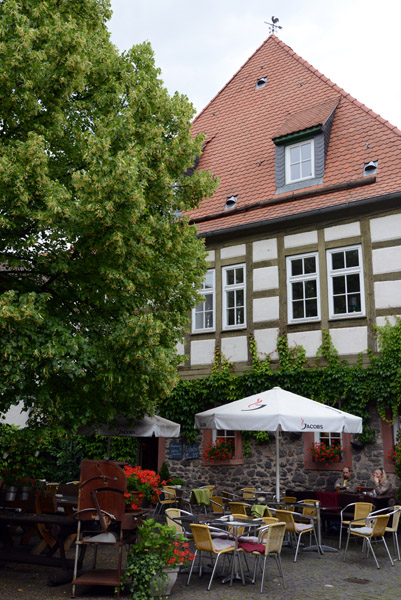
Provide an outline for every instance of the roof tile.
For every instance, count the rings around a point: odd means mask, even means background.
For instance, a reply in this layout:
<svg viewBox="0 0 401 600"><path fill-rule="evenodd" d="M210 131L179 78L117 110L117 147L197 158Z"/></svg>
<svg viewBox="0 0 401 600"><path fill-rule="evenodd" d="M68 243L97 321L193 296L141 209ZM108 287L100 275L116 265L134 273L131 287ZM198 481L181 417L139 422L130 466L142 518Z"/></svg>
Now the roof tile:
<svg viewBox="0 0 401 600"><path fill-rule="evenodd" d="M227 196L238 195L236 208L197 225L200 233L216 231L262 220L269 220L401 190L401 131L332 82L280 40L272 34L193 121L192 134L205 133L205 144L198 168L212 171L215 176L220 178L220 186L213 196L202 201L199 207L190 212L191 219L198 219L224 212ZM259 207L259 203L285 196L276 194L275 175L275 148L272 137L295 132L294 127L306 128L323 123L337 105L326 160L323 184L308 189L323 190L322 194L300 198L287 202ZM379 160L379 167L374 184L326 194L325 188L353 180L363 180L363 165L371 160ZM266 87L255 89L256 82L262 73L267 77ZM254 208L245 212L239 210L250 206ZM266 66L262 71L261 64Z"/></svg>

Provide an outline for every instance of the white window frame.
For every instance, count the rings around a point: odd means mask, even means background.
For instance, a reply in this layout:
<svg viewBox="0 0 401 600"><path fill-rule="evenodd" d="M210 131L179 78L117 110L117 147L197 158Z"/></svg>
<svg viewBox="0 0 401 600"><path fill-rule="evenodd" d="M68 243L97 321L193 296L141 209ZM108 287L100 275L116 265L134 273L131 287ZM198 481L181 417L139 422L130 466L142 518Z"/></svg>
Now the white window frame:
<svg viewBox="0 0 401 600"><path fill-rule="evenodd" d="M222 268L222 278L223 300L222 306L223 316L223 330L241 329L246 328L246 265L244 264L237 264L228 266ZM233 307L228 307L227 296L228 298L228 293L237 291L239 290L243 290L243 313L244 317L242 323L236 323L232 325L228 325L228 311ZM229 285L226 283L227 277L227 271L241 269L243 269L243 283ZM237 304L235 302L235 309L237 308Z"/></svg>
<svg viewBox="0 0 401 600"><path fill-rule="evenodd" d="M232 458L235 458L236 438L235 431L231 430L212 430L212 444L216 444L217 439L232 440L234 448Z"/></svg>
<svg viewBox="0 0 401 600"><path fill-rule="evenodd" d="M285 183L288 184L315 178L314 145L314 139L312 138L297 143L286 146L285 151ZM291 168L292 164L290 158L291 149L302 146L310 144L311 150L311 175L306 176L292 179L291 176ZM298 163L302 164L302 160Z"/></svg>
<svg viewBox="0 0 401 600"><path fill-rule="evenodd" d="M319 257L318 252L313 252L299 255L287 256L286 260L287 274L287 303L288 321L289 323L310 322L320 321L321 317L320 310L320 291L319 268ZM316 281L316 285L317 315L312 317L305 316L300 318L293 317L293 283L304 283L312 280ZM315 257L316 270L314 274L310 273L292 276L292 261L297 260L303 260L311 257ZM306 298L305 295L303 299L304 305L304 313L306 314L305 306Z"/></svg>
<svg viewBox="0 0 401 600"><path fill-rule="evenodd" d="M356 245L330 249L331 250L326 250L327 266L328 288L329 312L329 318L333 319L352 318L366 316L365 305L364 278L362 250L362 245ZM338 314L334 312L334 302L333 279L337 276L344 276L346 280L347 275L351 275L354 274L359 274L360 292L360 301L361 311L350 311ZM349 250L358 250L358 266L354 267L345 267L341 269L332 269L332 255L341 252L351 251ZM344 294L348 294L346 290Z"/></svg>
<svg viewBox="0 0 401 600"><path fill-rule="evenodd" d="M343 440L342 433L324 432L314 432L314 441L315 443L319 443L323 442L330 446L331 445L333 441L339 441L341 446L343 447ZM324 436L322 439L322 435Z"/></svg>
<svg viewBox="0 0 401 600"><path fill-rule="evenodd" d="M202 287L199 291L204 297L208 296L212 296L212 305L213 325L209 327L205 326L205 322L206 308L205 301L201 302L195 307L192 310L192 333L199 333L215 331L216 325L216 296L215 273L215 269L208 269L206 275L212 275L212 287L206 288L205 285L206 277L204 282L202 283ZM203 327L199 328L196 327L196 317L198 313L202 313L203 317ZM203 309L200 310L196 310L200 307Z"/></svg>

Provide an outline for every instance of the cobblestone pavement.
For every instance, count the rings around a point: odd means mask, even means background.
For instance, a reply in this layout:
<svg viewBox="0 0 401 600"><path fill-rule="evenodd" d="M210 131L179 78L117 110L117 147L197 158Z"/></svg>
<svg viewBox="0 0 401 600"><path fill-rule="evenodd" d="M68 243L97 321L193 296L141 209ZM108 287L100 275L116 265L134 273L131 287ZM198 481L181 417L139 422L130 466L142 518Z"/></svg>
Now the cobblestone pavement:
<svg viewBox="0 0 401 600"><path fill-rule="evenodd" d="M264 598L275 600L286 598L293 600L311 599L316 600L401 600L401 563L396 560L394 568L391 566L382 544L375 546L381 569L377 569L371 556L367 559L363 559L360 543L350 543L347 561L343 562L343 552L327 552L319 559L316 553L302 552L294 564L292 550L286 546L282 551L283 568L287 587L283 588L281 581L277 576L277 568L273 559L268 561L265 584L263 594L259 594L259 586L248 584L244 587L240 581L235 581L231 588L228 583L222 585L221 578L215 577L211 591L206 592L209 578L206 573L200 579L197 573L193 575L189 587L185 586L187 575L180 573L171 595L170 600L207 600L253 600ZM11 563L0 565L0 600L54 600L71 597L71 583L55 587L47 587L47 579L50 569L38 566ZM77 590L77 598L81 600L102 600L113 597L112 588L89 587L79 586ZM327 538L324 542L331 546L335 546L338 538ZM111 557L109 553L104 560L104 566L111 566ZM392 540L388 540L390 549L393 555ZM129 598L129 593L122 593L122 598Z"/></svg>

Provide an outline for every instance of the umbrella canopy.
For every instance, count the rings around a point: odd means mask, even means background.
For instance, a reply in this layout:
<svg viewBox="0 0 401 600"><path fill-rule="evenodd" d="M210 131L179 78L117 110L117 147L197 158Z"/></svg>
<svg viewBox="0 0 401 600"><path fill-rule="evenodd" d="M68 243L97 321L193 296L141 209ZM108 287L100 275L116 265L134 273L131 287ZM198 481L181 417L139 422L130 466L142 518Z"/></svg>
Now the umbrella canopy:
<svg viewBox="0 0 401 600"><path fill-rule="evenodd" d="M131 426L126 418L116 417L112 423L100 425L96 427L90 426L81 427L77 430L79 434L92 434L95 432L103 436L117 436L140 437L149 437L153 436L160 437L179 437L180 433L180 425L174 422L154 414L154 417L145 416L142 420L134 422Z"/></svg>
<svg viewBox="0 0 401 600"><path fill-rule="evenodd" d="M180 425L174 422L157 415L151 416L146 416L141 420L137 421L130 425L128 419L121 417L116 417L114 421L109 424L94 426L85 426L78 428L77 433L83 435L90 435L94 433L108 437L107 456L108 460L110 452L110 437L117 436L140 437L180 437Z"/></svg>
<svg viewBox="0 0 401 600"><path fill-rule="evenodd" d="M255 431L270 431L276 433L276 495L278 500L280 496L279 453L279 431L298 432L331 432L362 433L362 419L333 407L312 400L284 390L278 387L272 389L226 404L195 415L195 427L202 429L217 429Z"/></svg>

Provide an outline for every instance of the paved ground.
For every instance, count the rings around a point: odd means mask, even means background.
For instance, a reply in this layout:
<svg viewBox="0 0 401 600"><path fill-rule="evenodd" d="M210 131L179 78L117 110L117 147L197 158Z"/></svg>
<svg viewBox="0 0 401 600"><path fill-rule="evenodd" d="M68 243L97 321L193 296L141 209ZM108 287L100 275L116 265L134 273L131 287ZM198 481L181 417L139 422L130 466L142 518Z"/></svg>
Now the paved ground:
<svg viewBox="0 0 401 600"><path fill-rule="evenodd" d="M282 557L287 586L284 590L280 580L277 576L276 566L273 560L268 564L268 571L263 594L259 595L259 586L247 584L244 588L239 580L230 587L228 583L223 585L217 576L210 592L206 590L209 578L206 574L201 578L194 574L189 587L186 586L186 575L180 574L170 596L170 600L207 600L255 600L260 598L302 600L308 599L319 600L401 600L401 563L396 561L392 568L381 543L377 548L377 555L382 569L377 570L372 557L366 560L362 557L360 544L353 543L350 547L346 563L342 562L343 552L327 553L319 560L316 553L302 553L294 565L292 549L283 547ZM71 597L71 585L67 584L50 588L46 583L50 569L35 566L8 563L0 566L0 600L54 600ZM87 587L80 586L77 590L77 598L81 600L101 600L114 597L111 588ZM330 546L336 545L337 538L327 538L323 541ZM393 554L392 539L388 545ZM110 557L105 557L105 562L110 565ZM123 593L121 598L129 598L129 594Z"/></svg>

